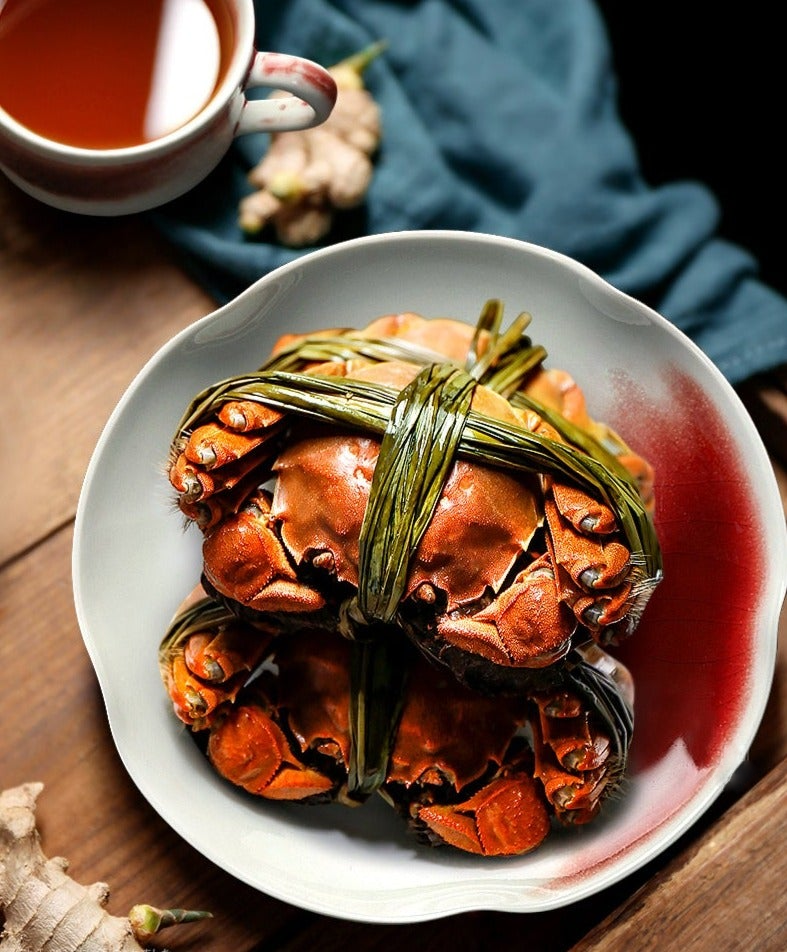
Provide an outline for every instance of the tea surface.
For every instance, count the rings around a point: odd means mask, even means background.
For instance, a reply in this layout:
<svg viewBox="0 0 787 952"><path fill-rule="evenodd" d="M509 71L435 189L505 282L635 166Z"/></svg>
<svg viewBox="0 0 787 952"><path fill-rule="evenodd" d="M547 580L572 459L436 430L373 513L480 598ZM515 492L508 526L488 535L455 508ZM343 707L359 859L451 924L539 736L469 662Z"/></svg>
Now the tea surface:
<svg viewBox="0 0 787 952"><path fill-rule="evenodd" d="M233 44L232 23L222 0L40 0L0 0L0 106L16 120L41 136L74 146L99 149L128 147L154 140L182 126L207 104L225 72Z"/></svg>

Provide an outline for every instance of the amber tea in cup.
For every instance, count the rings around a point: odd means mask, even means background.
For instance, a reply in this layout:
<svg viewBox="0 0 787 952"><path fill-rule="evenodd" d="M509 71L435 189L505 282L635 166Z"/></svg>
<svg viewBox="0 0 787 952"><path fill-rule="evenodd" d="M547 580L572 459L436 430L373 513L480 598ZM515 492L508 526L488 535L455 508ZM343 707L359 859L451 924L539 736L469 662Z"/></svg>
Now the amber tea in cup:
<svg viewBox="0 0 787 952"><path fill-rule="evenodd" d="M7 0L0 4L0 105L17 121L39 135L71 146L100 149L129 147L156 139L183 125L208 103L226 71L233 49L233 24L224 0Z"/></svg>
<svg viewBox="0 0 787 952"><path fill-rule="evenodd" d="M68 211L96 215L128 214L159 206L187 192L217 166L237 136L306 129L327 119L336 100L336 82L325 68L294 53L256 50L255 12L252 0L0 0L0 171L23 190L43 202ZM251 89L276 90L290 94L273 98L247 95Z"/></svg>

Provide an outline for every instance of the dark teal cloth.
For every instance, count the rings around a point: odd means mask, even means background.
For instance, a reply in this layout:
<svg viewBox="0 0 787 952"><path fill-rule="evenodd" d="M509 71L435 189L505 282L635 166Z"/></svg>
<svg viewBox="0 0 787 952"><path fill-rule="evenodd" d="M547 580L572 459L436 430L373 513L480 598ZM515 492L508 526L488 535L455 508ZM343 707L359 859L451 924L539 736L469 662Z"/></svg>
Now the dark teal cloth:
<svg viewBox="0 0 787 952"><path fill-rule="evenodd" d="M256 0L258 48L299 54L329 65L381 38L389 42L386 52L368 68L364 79L382 108L384 135L367 201L361 209L341 214L326 243L357 236L406 229L458 229L514 237L544 245L580 260L622 290L648 303L692 337L733 383L787 361L787 300L759 280L753 256L718 237L719 209L712 193L700 183L684 181L654 188L642 179L635 144L620 120L616 103L616 83L607 34L598 9L588 0ZM150 217L183 254L187 268L221 304L266 273L302 253L243 236L236 223L238 200L250 190L245 175L267 148L267 136L238 138L227 158L200 186Z"/></svg>

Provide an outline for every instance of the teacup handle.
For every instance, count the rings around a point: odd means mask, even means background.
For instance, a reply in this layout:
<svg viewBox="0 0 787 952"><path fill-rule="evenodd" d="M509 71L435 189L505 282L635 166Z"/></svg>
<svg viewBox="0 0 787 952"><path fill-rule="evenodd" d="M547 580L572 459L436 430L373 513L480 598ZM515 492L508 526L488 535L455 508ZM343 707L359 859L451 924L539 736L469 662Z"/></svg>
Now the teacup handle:
<svg viewBox="0 0 787 952"><path fill-rule="evenodd" d="M245 101L236 134L241 135L254 132L293 131L308 128L324 122L330 114L335 102L337 93L335 81L326 69L310 60L291 55L273 52L256 52L243 89L263 87L290 92L290 96Z"/></svg>

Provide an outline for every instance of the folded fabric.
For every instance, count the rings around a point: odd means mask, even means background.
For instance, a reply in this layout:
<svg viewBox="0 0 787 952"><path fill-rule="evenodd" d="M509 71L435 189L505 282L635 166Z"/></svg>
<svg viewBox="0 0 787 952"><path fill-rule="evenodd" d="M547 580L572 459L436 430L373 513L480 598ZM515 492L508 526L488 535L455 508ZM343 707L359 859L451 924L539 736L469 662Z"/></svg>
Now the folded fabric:
<svg viewBox="0 0 787 952"><path fill-rule="evenodd" d="M653 189L641 176L636 149L616 110L616 79L603 20L591 0L289 0L277 5L257 0L257 47L302 55L328 66L382 38L389 45L365 72L365 82L381 106L384 132L367 200L360 210L341 213L325 244L355 236L407 229L457 229L520 238L575 257L619 288L650 305L693 338L733 384L787 361L787 300L758 279L756 260L742 249L717 237L719 210L713 194L699 182L679 182ZM251 191L246 175L267 149L267 135L238 138L223 163L189 194L149 216L182 254L185 267L222 304L269 271L310 249L288 250L267 237L247 238L236 223L239 199Z"/></svg>

